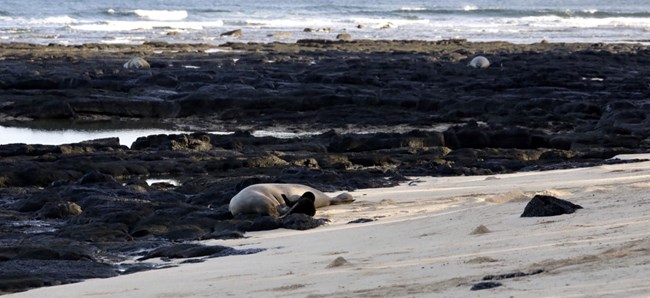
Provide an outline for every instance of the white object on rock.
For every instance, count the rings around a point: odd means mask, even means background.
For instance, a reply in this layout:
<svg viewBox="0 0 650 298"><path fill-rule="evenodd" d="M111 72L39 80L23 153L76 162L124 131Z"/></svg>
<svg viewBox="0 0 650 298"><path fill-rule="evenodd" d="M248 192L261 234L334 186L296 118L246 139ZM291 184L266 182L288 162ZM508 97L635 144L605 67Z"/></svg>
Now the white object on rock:
<svg viewBox="0 0 650 298"><path fill-rule="evenodd" d="M124 68L129 69L148 69L150 68L150 64L145 60L144 59L139 57L135 57L126 62L123 66Z"/></svg>
<svg viewBox="0 0 650 298"><path fill-rule="evenodd" d="M488 68L490 65L490 61L486 58L483 56L477 56L473 58L468 65L469 66L475 68Z"/></svg>

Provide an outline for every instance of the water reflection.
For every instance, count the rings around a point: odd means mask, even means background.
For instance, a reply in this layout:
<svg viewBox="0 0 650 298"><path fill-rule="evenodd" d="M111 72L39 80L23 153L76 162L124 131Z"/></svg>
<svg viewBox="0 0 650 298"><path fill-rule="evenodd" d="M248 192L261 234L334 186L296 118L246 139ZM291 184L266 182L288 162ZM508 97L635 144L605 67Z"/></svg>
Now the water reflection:
<svg viewBox="0 0 650 298"><path fill-rule="evenodd" d="M73 143L90 140L115 137L119 138L121 144L129 147L140 137L162 134L179 134L192 132L173 129L168 125L152 122L95 122L81 123L62 121L46 121L42 122L34 121L20 123L10 123L6 126L0 125L0 145L16 143L51 145L57 145ZM325 131L292 131L281 129L274 129L270 130L252 130L251 134L256 137L295 138L304 138L320 134ZM338 129L337 133L360 133L397 132L404 133L414 129L406 125L405 127L391 126L390 128L380 127L373 129L352 130ZM444 131L452 124L440 124L435 126L421 129L427 131ZM209 134L224 135L233 134L233 131L210 131Z"/></svg>
<svg viewBox="0 0 650 298"><path fill-rule="evenodd" d="M161 134L173 134L184 133L184 131L175 130L169 125L157 122L145 121L92 121L42 120L20 122L4 123L6 125L0 125L0 144L22 143L29 144L56 145L74 143L96 139L118 137L121 145L130 146L137 138L150 135Z"/></svg>
<svg viewBox="0 0 650 298"><path fill-rule="evenodd" d="M54 129L48 130L18 127L10 127L0 126L0 144L24 143L31 144L56 145L74 143L89 140L105 138L118 137L121 145L125 145L130 147L137 138L150 135L161 134L172 134L185 133L182 131L178 131L152 128L132 129L117 129L95 130L61 129Z"/></svg>
<svg viewBox="0 0 650 298"><path fill-rule="evenodd" d="M157 183L164 183L172 185L177 187L181 185L179 181L175 179L146 179L146 183L150 186Z"/></svg>
<svg viewBox="0 0 650 298"><path fill-rule="evenodd" d="M118 137L121 145L130 147L137 138L151 135L164 134L172 134L191 133L189 132L176 130L153 128L110 128L96 129L64 128L51 128L47 129L22 127L12 127L0 126L0 145L4 144L21 143L30 144L57 145L73 143L96 139ZM303 133L268 131L261 130L252 132L252 136L261 137L271 136L278 138L295 138L313 135L318 133L313 133L301 132ZM210 134L220 134L222 135L231 134L234 132L218 132L214 131Z"/></svg>
<svg viewBox="0 0 650 298"><path fill-rule="evenodd" d="M261 130L257 130L250 133L255 137L273 137L283 139L306 137L317 135L323 133L319 131L315 132L295 132L279 131Z"/></svg>
<svg viewBox="0 0 650 298"><path fill-rule="evenodd" d="M83 122L59 121L28 121L26 122L4 123L8 125L0 125L0 145L16 143L51 145L57 145L73 143L90 140L116 137L120 139L120 144L130 147L137 138L160 134L179 134L192 132L173 129L171 126L154 122L117 122L105 121ZM251 131L253 136L260 137L272 136L278 138L296 138L314 135L321 132L296 132L261 130ZM226 135L234 132L211 131L210 134Z"/></svg>

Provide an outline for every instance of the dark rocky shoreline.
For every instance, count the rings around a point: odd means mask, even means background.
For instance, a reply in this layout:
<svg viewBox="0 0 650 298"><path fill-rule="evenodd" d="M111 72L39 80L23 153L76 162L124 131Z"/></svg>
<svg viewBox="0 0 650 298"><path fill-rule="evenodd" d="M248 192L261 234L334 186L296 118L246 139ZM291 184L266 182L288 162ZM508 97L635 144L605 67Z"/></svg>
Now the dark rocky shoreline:
<svg viewBox="0 0 650 298"><path fill-rule="evenodd" d="M225 44L216 52L209 45L147 44L141 46L89 45L66 47L0 43L0 125L28 126L36 121L60 121L72 123L156 123L197 133L139 138L131 147L121 146L116 138L56 146L18 144L0 145L0 291L9 292L100 277L106 277L155 268L144 260L155 257L201 260L207 257L256 252L188 244L190 240L243 238L246 231L282 228L308 229L324 222L298 216L282 221L269 218L232 218L226 207L230 197L247 185L262 182L303 183L325 191L394 186L411 176L482 175L596 165L617 162L609 159L617 154L647 152L650 145L649 71L650 51L644 45L548 44L471 43L459 40L432 42L408 41L336 41L306 40L291 44ZM299 138L254 137L249 131L260 129L320 133ZM478 53L492 60L491 68L471 69L465 64ZM121 66L137 55L149 61L151 69L130 70ZM176 178L182 185L146 184L145 178ZM144 261L126 267L114 265L119 261L137 257ZM231 135L210 135L209 131L237 131Z"/></svg>

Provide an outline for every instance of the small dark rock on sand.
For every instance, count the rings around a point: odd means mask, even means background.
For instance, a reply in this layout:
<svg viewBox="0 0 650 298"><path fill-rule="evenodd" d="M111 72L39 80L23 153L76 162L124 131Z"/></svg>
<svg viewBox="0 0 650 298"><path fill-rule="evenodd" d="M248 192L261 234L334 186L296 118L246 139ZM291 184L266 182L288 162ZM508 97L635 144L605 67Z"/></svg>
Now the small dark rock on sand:
<svg viewBox="0 0 650 298"><path fill-rule="evenodd" d="M487 227L483 225L479 225L469 234L473 235L477 235L489 233L491 232Z"/></svg>
<svg viewBox="0 0 650 298"><path fill-rule="evenodd" d="M568 201L557 198L552 196L541 195L537 195L531 199L531 200L526 206L523 213L522 213L521 217L540 217L553 216L565 214L569 214L573 213L578 209L584 208Z"/></svg>
<svg viewBox="0 0 650 298"><path fill-rule="evenodd" d="M478 283L474 284L470 290L474 291L488 289L498 287L503 285L499 282L495 282L496 280L500 280L513 278L526 276L539 274L545 271L542 269L538 269L527 273L519 271L517 272L495 275L487 275L483 277L483 281Z"/></svg>
<svg viewBox="0 0 650 298"><path fill-rule="evenodd" d="M545 271L542 269L538 269L532 271L528 273L522 272L520 271L511 273L495 275L488 275L484 276L482 280L486 281L491 280L498 280L507 279L526 276L539 274Z"/></svg>
<svg viewBox="0 0 650 298"><path fill-rule="evenodd" d="M340 257L338 257L327 265L326 268L332 268L344 266L350 264L345 258L338 256Z"/></svg>
<svg viewBox="0 0 650 298"><path fill-rule="evenodd" d="M348 224L363 223L365 223L375 221L374 219L368 218L358 218L360 219L353 220L348 222Z"/></svg>
<svg viewBox="0 0 650 298"><path fill-rule="evenodd" d="M325 219L318 219L308 215L300 213L294 213L282 218L281 222L281 226L286 229L303 230L312 229L327 223L329 221Z"/></svg>
<svg viewBox="0 0 650 298"><path fill-rule="evenodd" d="M496 282L480 282L473 285L470 290L473 291L489 289L497 287L502 286L502 283Z"/></svg>

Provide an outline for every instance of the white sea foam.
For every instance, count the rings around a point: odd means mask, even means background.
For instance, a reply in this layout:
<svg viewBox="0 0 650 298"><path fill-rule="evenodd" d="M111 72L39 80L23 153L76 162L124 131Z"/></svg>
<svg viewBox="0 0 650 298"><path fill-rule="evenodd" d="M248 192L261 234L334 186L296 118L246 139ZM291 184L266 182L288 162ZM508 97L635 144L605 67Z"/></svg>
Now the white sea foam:
<svg viewBox="0 0 650 298"><path fill-rule="evenodd" d="M164 29L176 29L197 30L201 30L205 28L224 26L222 21L200 22L174 22L152 21L110 21L99 23L87 24L71 25L70 28L75 30L88 31L104 31L111 32L128 31L141 30Z"/></svg>
<svg viewBox="0 0 650 298"><path fill-rule="evenodd" d="M478 10L478 7L475 5L465 5L464 7L463 5L463 10L466 11L471 11Z"/></svg>
<svg viewBox="0 0 650 298"><path fill-rule="evenodd" d="M292 19L248 19L243 22L249 26L254 26L260 28L295 28L318 27L318 28L325 27L332 27L338 24L330 19L306 18L302 19L298 18Z"/></svg>
<svg viewBox="0 0 650 298"><path fill-rule="evenodd" d="M29 19L28 23L36 25L37 24L71 24L79 22L77 20L66 15L64 16L53 16L40 19Z"/></svg>
<svg viewBox="0 0 650 298"><path fill-rule="evenodd" d="M233 50L229 48L210 48L203 51L206 53L220 53L225 52L236 53L241 51L239 51Z"/></svg>
<svg viewBox="0 0 650 298"><path fill-rule="evenodd" d="M534 17L525 17L518 20L519 23L530 27L543 28L608 28L623 27L646 28L650 27L650 18L622 17L596 18L573 17L547 16L536 16Z"/></svg>
<svg viewBox="0 0 650 298"><path fill-rule="evenodd" d="M148 10L138 9L133 11L137 16L147 20L160 21L178 21L186 19L188 16L188 12L184 10Z"/></svg>
<svg viewBox="0 0 650 298"><path fill-rule="evenodd" d="M432 20L424 19L418 19L414 20L404 19L397 19L375 18L353 18L350 22L357 24L362 24L369 27L374 28L380 28L388 24L392 24L394 26L399 26L397 27L414 25L419 26L430 24Z"/></svg>
<svg viewBox="0 0 650 298"><path fill-rule="evenodd" d="M403 11L407 11L405 12L412 11L425 11L428 9L425 7L402 7L398 10Z"/></svg>
<svg viewBox="0 0 650 298"><path fill-rule="evenodd" d="M32 32L32 30L28 28L9 28L5 29L0 29L0 32L10 34L19 34Z"/></svg>
<svg viewBox="0 0 650 298"><path fill-rule="evenodd" d="M143 44L146 39L146 37L142 36L130 36L127 38L122 38L104 39L100 41L100 43L107 44Z"/></svg>

